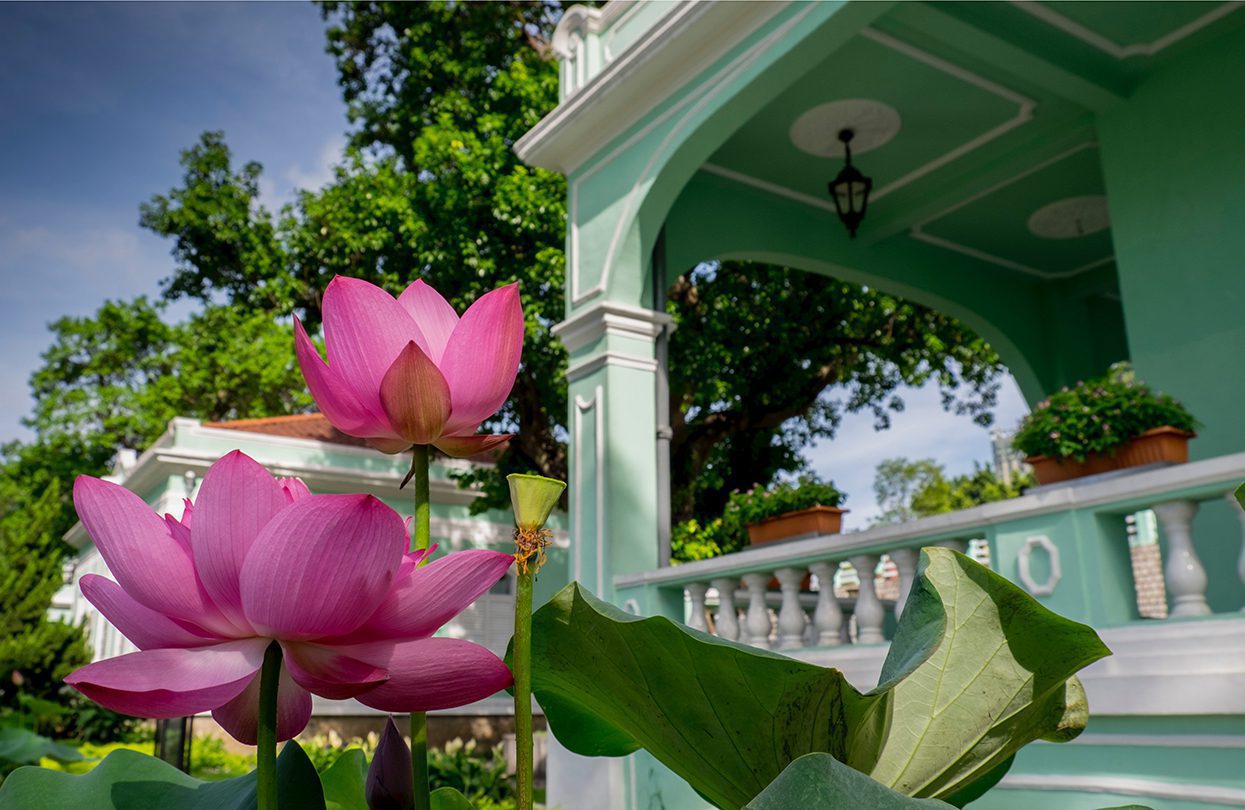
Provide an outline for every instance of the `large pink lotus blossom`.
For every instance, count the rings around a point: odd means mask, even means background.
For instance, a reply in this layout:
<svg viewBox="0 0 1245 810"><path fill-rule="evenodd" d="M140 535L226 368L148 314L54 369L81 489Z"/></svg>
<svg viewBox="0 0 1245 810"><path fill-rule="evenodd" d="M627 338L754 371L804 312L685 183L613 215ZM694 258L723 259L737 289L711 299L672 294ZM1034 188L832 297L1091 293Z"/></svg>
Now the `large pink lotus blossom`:
<svg viewBox="0 0 1245 810"><path fill-rule="evenodd" d="M474 456L507 440L509 435L474 435L482 421L496 413L509 395L518 369L525 327L516 283L491 291L474 302L460 318L440 294L420 279L410 284L398 298L363 280L337 276L330 282L323 298L324 331L328 362L323 361L299 320L295 320L297 357L309 388L321 411L341 432L364 439L386 453L399 453L414 445L433 445L451 456Z"/></svg>
<svg viewBox="0 0 1245 810"><path fill-rule="evenodd" d="M278 738L287 740L303 729L311 714L311 693L332 699L354 698L386 712L426 711L463 705L486 697L512 683L509 669L489 650L465 640L432 637L435 631L498 581L514 560L510 555L484 549L456 552L420 567L426 552L406 553L408 534L400 515L368 495L311 495L301 481L279 480L238 450L215 462L204 478L192 515L189 508L181 521L158 517L138 496L121 486L83 475L74 484L77 512L117 582L93 574L81 578L82 593L141 651L86 665L65 680L95 702L122 713L154 718L183 716L209 710L226 730L243 743L256 743L260 671L266 649L274 639L283 647L283 662L278 691Z"/></svg>

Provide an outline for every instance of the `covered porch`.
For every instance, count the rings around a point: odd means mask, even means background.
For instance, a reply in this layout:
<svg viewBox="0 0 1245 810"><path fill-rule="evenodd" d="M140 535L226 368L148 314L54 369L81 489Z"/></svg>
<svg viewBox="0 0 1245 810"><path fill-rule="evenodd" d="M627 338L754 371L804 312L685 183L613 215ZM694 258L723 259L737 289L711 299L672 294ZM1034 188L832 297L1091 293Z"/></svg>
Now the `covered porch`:
<svg viewBox="0 0 1245 810"><path fill-rule="evenodd" d="M1233 763L1245 746L1242 514L1226 495L1245 478L1245 378L1231 366L1245 344L1245 145L1245 14L1236 3L614 3L567 11L553 44L562 62L562 104L516 145L521 158L568 176L567 317L558 330L570 353L571 575L600 595L644 615L663 614L719 634L839 667L861 688L872 687L921 545L987 540L992 566L1063 615L1095 625L1116 654L1087 672L1092 725L1075 744L1026 748L1003 784L974 807L1093 807L1137 801L1167 808L1245 806L1245 785ZM1203 424L1187 465L1082 480L967 511L842 536L813 538L670 568L668 421L665 402L665 291L673 277L702 261L748 259L819 273L890 292L956 317L992 343L1031 403L1126 358L1151 385L1181 399ZM557 793L556 757L551 763L550 803L568 808L704 805L642 752L621 763L584 763L619 788L607 803ZM1129 553L1129 516L1151 508L1157 517L1170 618L1142 618ZM843 559L868 571L885 552L899 567L901 599L883 604L867 576L851 599L800 592L805 573L824 576ZM839 221L825 186L844 164L838 131L853 129L853 162L874 181L866 215L854 240Z"/></svg>

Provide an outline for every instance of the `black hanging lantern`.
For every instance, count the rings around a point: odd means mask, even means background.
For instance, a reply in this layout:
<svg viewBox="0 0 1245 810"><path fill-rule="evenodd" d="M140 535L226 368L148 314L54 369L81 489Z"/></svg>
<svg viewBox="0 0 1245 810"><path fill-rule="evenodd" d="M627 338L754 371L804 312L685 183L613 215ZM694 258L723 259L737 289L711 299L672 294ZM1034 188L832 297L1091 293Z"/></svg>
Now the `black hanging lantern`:
<svg viewBox="0 0 1245 810"><path fill-rule="evenodd" d="M848 230L851 238L855 238L857 230L865 215L872 184L872 179L864 175L852 165L850 144L855 132L851 129L843 129L838 134L839 140L843 143L845 151L845 165L838 174L829 184L829 191L839 217Z"/></svg>

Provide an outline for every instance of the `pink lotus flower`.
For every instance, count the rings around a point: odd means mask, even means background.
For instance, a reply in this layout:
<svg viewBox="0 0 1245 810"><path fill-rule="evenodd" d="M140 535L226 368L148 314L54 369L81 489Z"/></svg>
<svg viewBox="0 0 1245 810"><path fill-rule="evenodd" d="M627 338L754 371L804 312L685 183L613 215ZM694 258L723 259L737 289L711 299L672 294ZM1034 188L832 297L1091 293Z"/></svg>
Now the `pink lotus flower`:
<svg viewBox="0 0 1245 810"><path fill-rule="evenodd" d="M474 456L509 439L510 435L474 435L482 421L497 413L509 394L518 369L525 327L516 283L491 291L474 302L460 319L450 304L430 286L417 279L397 298L366 281L338 276L329 284L323 299L324 326L328 363L323 360L296 317L296 353L306 382L321 411L341 432L364 439L381 451L396 454L414 445L433 445L451 456Z"/></svg>
<svg viewBox="0 0 1245 810"><path fill-rule="evenodd" d="M311 714L311 693L335 700L356 697L364 704L388 711L423 711L469 704L511 684L511 673L491 651L464 640L431 637L436 630L499 580L513 561L510 555L488 550L464 550L419 567L426 552L406 553L408 537L402 517L374 497L365 495L311 495L301 481L280 481L238 450L215 462L205 477L195 506L180 520L157 517L138 496L118 485L82 475L75 483L74 500L79 516L117 581L91 574L81 578L82 593L141 651L86 665L65 680L89 698L121 713L156 718L183 716L209 710L226 731L244 743L256 743L260 670L266 649L274 639L283 647L283 661L278 694L277 734L283 741L303 730Z"/></svg>

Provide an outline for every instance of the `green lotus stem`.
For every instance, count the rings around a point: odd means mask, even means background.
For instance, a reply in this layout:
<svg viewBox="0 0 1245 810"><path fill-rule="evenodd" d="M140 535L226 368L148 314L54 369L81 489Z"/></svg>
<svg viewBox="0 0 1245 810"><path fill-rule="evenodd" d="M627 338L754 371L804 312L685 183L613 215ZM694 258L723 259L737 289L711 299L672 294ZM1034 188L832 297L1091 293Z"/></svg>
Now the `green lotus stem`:
<svg viewBox="0 0 1245 810"><path fill-rule="evenodd" d="M514 679L513 691L516 732L517 810L533 810L533 738L531 703L531 660L533 583L536 574L545 560L545 550L551 540L551 532L543 527L566 487L564 482L536 475L512 474L507 477L515 516L516 570L517 589L515 605L515 625L511 666Z"/></svg>
<svg viewBox="0 0 1245 810"><path fill-rule="evenodd" d="M423 550L429 548L431 540L430 527L430 479L429 472L430 448L426 445L415 445L412 450L412 469L414 480L415 503L412 550ZM410 718L410 729L414 794L414 810L430 810L427 752L427 718L425 712L412 712Z"/></svg>
<svg viewBox="0 0 1245 810"><path fill-rule="evenodd" d="M260 676L259 714L257 736L257 792L258 810L277 810L277 787L276 756L278 691L282 661L282 651L278 642L274 641L266 649Z"/></svg>
<svg viewBox="0 0 1245 810"><path fill-rule="evenodd" d="M516 741L517 799L516 810L533 810L533 753L531 697L531 621L534 572L529 570L517 573L517 588L515 612L514 646L512 660L514 687Z"/></svg>

